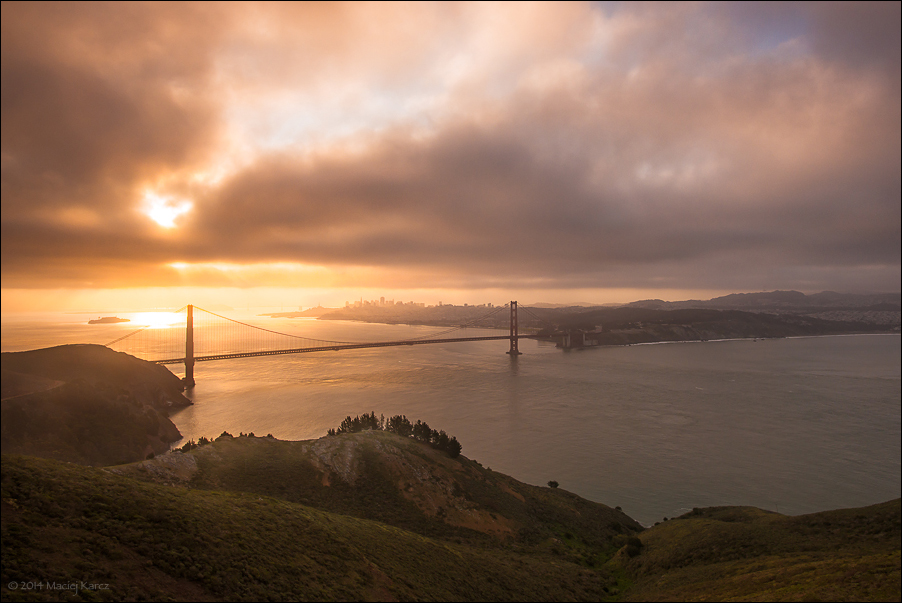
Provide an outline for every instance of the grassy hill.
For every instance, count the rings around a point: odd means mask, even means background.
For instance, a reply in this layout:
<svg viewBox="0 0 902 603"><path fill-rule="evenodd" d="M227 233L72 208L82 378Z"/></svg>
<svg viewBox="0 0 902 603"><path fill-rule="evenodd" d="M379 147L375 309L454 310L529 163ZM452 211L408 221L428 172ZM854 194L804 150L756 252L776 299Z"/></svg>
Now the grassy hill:
<svg viewBox="0 0 902 603"><path fill-rule="evenodd" d="M291 443L268 438L223 436L207 446L109 470L147 481L182 485L197 489L251 493L270 496L346 515L378 521L425 535L486 546L499 541L511 546L533 546L587 566L598 565L611 554L614 536L640 532L642 526L620 511L561 490L528 485L484 467L462 456L452 459L447 454L415 440L380 431L367 431Z"/></svg>
<svg viewBox="0 0 902 603"><path fill-rule="evenodd" d="M2 463L2 567L4 600L70 600L71 591L11 588L10 583L107 584L109 588L77 593L85 600L898 600L900 594L900 500L869 507L790 517L745 507L699 509L644 531L622 513L559 489L529 486L463 457L452 459L426 445L385 432L364 432L301 442L284 442L268 438L223 436L209 445L128 465L99 469L35 458L4 455Z"/></svg>
<svg viewBox="0 0 902 603"><path fill-rule="evenodd" d="M858 509L844 509L791 517L748 507L726 507L701 509L655 526L641 534L641 553L631 558L624 549L610 564L628 574L633 582L624 599L639 601L717 601L740 600L777 601L898 601L900 597L900 549L902 514L900 499Z"/></svg>
<svg viewBox="0 0 902 603"><path fill-rule="evenodd" d="M324 511L279 498L239 492L212 491L140 481L102 470L36 458L3 456L2 473L2 591L4 600L71 600L70 591L25 589L28 582L101 584L109 588L77 593L85 600L565 600L599 600L607 596L612 580L604 570L589 568L542 549L533 550L488 543L472 544L428 537L383 523ZM9 583L24 585L11 591Z"/></svg>

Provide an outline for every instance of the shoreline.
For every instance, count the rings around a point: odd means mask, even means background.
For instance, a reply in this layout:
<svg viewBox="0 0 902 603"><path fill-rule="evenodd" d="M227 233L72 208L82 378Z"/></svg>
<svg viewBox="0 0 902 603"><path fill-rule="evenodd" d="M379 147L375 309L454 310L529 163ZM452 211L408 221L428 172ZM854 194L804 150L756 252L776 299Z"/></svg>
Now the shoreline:
<svg viewBox="0 0 902 603"><path fill-rule="evenodd" d="M571 348L576 349L622 347L645 345L679 344L686 343L707 343L737 341L759 341L783 339L802 339L828 337L877 336L902 336L902 332L860 332L813 334L807 335L760 336L740 337L730 337L703 339L685 339L646 341L627 343L618 343L591 345ZM316 317L315 320L323 320L333 322L395 326L446 328L453 328L448 325L441 325L418 323L394 322L390 323L357 319L345 319ZM532 339L549 343L557 343L554 338L548 337L534 338L535 333L524 333ZM467 328L491 331L508 331L504 328L492 327L467 327Z"/></svg>

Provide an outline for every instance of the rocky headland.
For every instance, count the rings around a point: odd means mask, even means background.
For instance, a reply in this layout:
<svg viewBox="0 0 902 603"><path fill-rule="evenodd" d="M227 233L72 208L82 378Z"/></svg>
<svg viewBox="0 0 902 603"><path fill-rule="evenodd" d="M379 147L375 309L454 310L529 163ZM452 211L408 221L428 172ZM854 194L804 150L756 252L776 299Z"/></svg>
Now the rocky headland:
<svg viewBox="0 0 902 603"><path fill-rule="evenodd" d="M170 443L182 439L179 431L168 417L169 410L192 404L184 395L181 381L166 368L98 345L65 345L46 349L2 354L2 432L0 442L4 454L25 454L84 464L101 466L143 460L149 455L168 451Z"/></svg>

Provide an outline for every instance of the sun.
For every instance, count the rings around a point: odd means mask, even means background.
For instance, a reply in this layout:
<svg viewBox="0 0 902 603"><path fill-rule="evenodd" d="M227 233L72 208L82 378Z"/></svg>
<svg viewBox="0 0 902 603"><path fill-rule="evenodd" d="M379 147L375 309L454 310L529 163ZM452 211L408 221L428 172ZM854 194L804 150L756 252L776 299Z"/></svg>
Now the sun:
<svg viewBox="0 0 902 603"><path fill-rule="evenodd" d="M185 317L171 312L139 312L132 315L132 322L137 325L146 326L151 329L162 329L177 326L184 324Z"/></svg>
<svg viewBox="0 0 902 603"><path fill-rule="evenodd" d="M177 200L171 197L159 195L148 190L144 195L144 200L142 212L159 225L165 228L170 229L175 227L177 218L189 212L193 207L193 202L186 200Z"/></svg>

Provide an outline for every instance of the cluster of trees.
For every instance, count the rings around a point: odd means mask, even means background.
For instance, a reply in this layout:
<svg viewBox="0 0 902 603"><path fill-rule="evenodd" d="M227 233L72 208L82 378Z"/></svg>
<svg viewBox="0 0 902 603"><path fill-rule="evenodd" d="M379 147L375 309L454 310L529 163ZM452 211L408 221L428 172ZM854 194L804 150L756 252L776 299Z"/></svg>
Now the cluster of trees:
<svg viewBox="0 0 902 603"><path fill-rule="evenodd" d="M187 441L180 448L184 453L201 446L212 443L214 440L201 435L196 444L193 439ZM223 438L235 438L232 434L224 430L221 435L216 440ZM256 438L255 434L252 431L246 434L241 431L239 437ZM275 439L273 435L270 433L264 437L271 439ZM147 458L153 458L150 454Z"/></svg>
<svg viewBox="0 0 902 603"><path fill-rule="evenodd" d="M411 437L415 440L429 444L434 448L445 451L454 459L461 454L462 446L454 436L450 436L442 430L434 430L426 423L418 420L414 424L404 415L396 415L386 419L383 414L376 418L375 412L354 417L347 416L337 429L329 429L327 435L332 436L344 433L352 433L367 430L377 430L388 431L404 437Z"/></svg>
<svg viewBox="0 0 902 603"><path fill-rule="evenodd" d="M195 444L193 439L189 440L180 448L183 452L187 452L191 450L207 444L212 443L212 440L202 435Z"/></svg>

